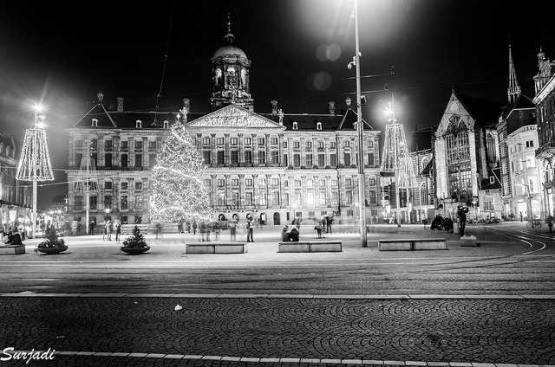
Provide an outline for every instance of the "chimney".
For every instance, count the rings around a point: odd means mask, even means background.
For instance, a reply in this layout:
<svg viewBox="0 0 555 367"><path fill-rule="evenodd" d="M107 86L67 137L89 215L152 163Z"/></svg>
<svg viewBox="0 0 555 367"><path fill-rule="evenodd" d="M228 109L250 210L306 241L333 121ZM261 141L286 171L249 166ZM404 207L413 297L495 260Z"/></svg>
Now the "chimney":
<svg viewBox="0 0 555 367"><path fill-rule="evenodd" d="M118 112L122 112L124 111L123 107L124 99L123 97L117 97L117 110Z"/></svg>
<svg viewBox="0 0 555 367"><path fill-rule="evenodd" d="M272 108L272 116L276 116L278 113L278 101L274 100L272 100L270 101Z"/></svg>
<svg viewBox="0 0 555 367"><path fill-rule="evenodd" d="M351 104L351 98L349 97L348 96L345 100L345 102L348 108L350 108Z"/></svg>
<svg viewBox="0 0 555 367"><path fill-rule="evenodd" d="M190 101L188 98L184 98L183 101L183 107L181 111L181 113L183 117L183 122L186 123L187 121L187 116L190 110Z"/></svg>
<svg viewBox="0 0 555 367"><path fill-rule="evenodd" d="M331 101L328 102L329 114L331 115L335 115L335 102Z"/></svg>

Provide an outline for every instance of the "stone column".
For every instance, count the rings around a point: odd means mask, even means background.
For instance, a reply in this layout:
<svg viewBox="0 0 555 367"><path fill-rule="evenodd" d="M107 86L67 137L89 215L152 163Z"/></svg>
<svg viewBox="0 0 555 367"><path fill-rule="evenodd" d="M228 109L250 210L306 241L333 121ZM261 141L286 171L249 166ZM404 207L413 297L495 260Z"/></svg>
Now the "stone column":
<svg viewBox="0 0 555 367"><path fill-rule="evenodd" d="M236 210L242 209L245 207L243 206L245 191L245 175L243 174L239 174L239 201Z"/></svg>
<svg viewBox="0 0 555 367"><path fill-rule="evenodd" d="M266 153L265 166L268 167L268 162L270 158L270 134L267 133L263 136L265 136L265 151Z"/></svg>
<svg viewBox="0 0 555 367"><path fill-rule="evenodd" d="M244 146L243 135L244 134L240 133L238 135L238 147L239 153L238 151L239 158L238 160L239 166L243 166L244 164Z"/></svg>
<svg viewBox="0 0 555 367"><path fill-rule="evenodd" d="M230 134L224 134L224 166L226 166L226 167L230 165Z"/></svg>
<svg viewBox="0 0 555 367"><path fill-rule="evenodd" d="M212 199L212 206L213 208L217 206L218 204L217 197L218 199L217 190L218 192L217 185L217 175L215 174L211 174L210 177L211 177L212 185L211 195Z"/></svg>

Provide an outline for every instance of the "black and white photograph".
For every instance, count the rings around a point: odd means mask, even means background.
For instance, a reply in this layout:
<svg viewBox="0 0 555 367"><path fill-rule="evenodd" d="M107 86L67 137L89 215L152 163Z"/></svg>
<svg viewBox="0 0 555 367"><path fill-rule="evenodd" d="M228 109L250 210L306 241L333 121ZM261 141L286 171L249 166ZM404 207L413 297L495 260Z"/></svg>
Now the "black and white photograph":
<svg viewBox="0 0 555 367"><path fill-rule="evenodd" d="M26 0L0 3L0 366L73 367L310 367L387 366L484 367L555 366L555 24L555 5L546 0L269 0L44 2Z"/></svg>

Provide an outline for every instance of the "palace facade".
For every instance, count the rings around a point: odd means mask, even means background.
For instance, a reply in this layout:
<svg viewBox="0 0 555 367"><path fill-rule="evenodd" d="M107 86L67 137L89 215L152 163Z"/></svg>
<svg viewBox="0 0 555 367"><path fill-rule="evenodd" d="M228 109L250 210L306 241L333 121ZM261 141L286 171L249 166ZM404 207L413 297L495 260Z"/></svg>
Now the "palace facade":
<svg viewBox="0 0 555 367"><path fill-rule="evenodd" d="M99 94L98 103L69 130L68 179L68 214L76 220L84 220L88 191L91 219L100 224L107 215L121 219L123 223L146 223L150 221L148 210L151 170L171 125L179 118L188 129L207 166L203 182L209 190L211 205L219 214L219 219L243 219L250 214L262 224L280 225L295 218L310 219L332 216L355 220L358 215L358 185L364 183L368 221L378 213L380 151L379 146L379 133L365 122L363 145L366 182L358 183L358 146L356 105L351 108L350 99L345 100L344 112L336 113L335 104L331 101L325 114L290 114L278 109L278 101L271 101L271 113L254 113L249 76L251 63L244 51L235 45L233 35L229 29L224 38L227 43L217 50L211 60L211 112L204 114L191 112L190 101L186 98L179 112L144 112L124 111L123 98L118 98L117 110L107 110L103 103L103 95ZM94 181L91 185L82 185L88 181Z"/></svg>

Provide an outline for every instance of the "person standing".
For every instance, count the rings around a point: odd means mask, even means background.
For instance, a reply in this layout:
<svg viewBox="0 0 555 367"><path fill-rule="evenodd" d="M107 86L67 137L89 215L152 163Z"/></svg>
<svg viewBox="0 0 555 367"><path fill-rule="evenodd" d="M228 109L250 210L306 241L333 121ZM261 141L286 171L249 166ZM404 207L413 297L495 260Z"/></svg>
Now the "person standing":
<svg viewBox="0 0 555 367"><path fill-rule="evenodd" d="M332 228L331 228L333 220L331 217L326 217L327 227L327 233L332 233Z"/></svg>
<svg viewBox="0 0 555 367"><path fill-rule="evenodd" d="M192 226L193 230L193 234L196 235L197 228L197 224L196 220L194 221L193 222Z"/></svg>
<svg viewBox="0 0 555 367"><path fill-rule="evenodd" d="M178 233L184 233L183 226L183 219L180 219L178 223Z"/></svg>
<svg viewBox="0 0 555 367"><path fill-rule="evenodd" d="M247 242L254 242L253 237L253 226L252 219L251 219L247 221L247 226L246 224L247 232Z"/></svg>
<svg viewBox="0 0 555 367"><path fill-rule="evenodd" d="M111 241L112 228L112 224L111 220L107 220L105 226L107 237L108 241Z"/></svg>
<svg viewBox="0 0 555 367"><path fill-rule="evenodd" d="M236 241L236 234L237 226L235 221L233 219L229 224L230 236L230 240L232 241Z"/></svg>
<svg viewBox="0 0 555 367"><path fill-rule="evenodd" d="M206 225L205 225L204 221L201 221L199 226L199 230L201 238L201 241L204 242L205 240ZM193 228L196 230L195 224L194 222Z"/></svg>
<svg viewBox="0 0 555 367"><path fill-rule="evenodd" d="M118 220L115 225L115 229L116 239L114 240L118 241L121 234L121 222Z"/></svg>
<svg viewBox="0 0 555 367"><path fill-rule="evenodd" d="M468 209L461 207L460 206L457 214L459 222L459 233L461 237L463 237L465 232L466 220L466 210Z"/></svg>

